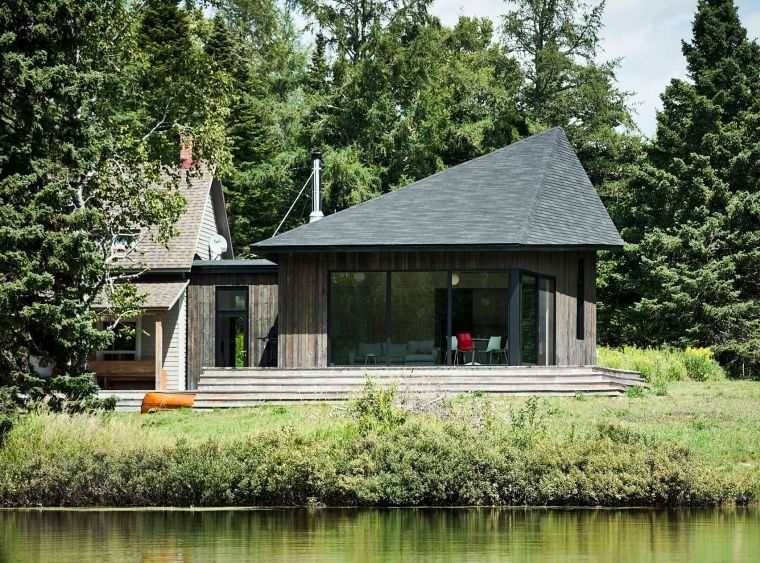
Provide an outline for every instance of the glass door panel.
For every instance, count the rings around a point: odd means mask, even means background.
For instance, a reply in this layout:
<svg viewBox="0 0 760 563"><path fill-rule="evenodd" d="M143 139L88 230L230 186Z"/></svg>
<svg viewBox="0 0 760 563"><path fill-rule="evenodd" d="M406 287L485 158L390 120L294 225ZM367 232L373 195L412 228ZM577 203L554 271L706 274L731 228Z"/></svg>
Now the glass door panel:
<svg viewBox="0 0 760 563"><path fill-rule="evenodd" d="M215 355L216 367L248 367L248 327L249 323L248 302L248 288L217 288L216 299Z"/></svg>
<svg viewBox="0 0 760 563"><path fill-rule="evenodd" d="M555 280L551 278L529 274L521 274L521 316L520 320L521 350L521 363L529 365L554 365L555 361Z"/></svg>
<svg viewBox="0 0 760 563"><path fill-rule="evenodd" d="M555 281L553 278L539 277L538 282L538 314L539 318L538 339L538 364L543 365L555 365Z"/></svg>
<svg viewBox="0 0 760 563"><path fill-rule="evenodd" d="M385 362L386 292L387 272L332 272L330 279L329 310L329 364L334 365L372 365Z"/></svg>
<svg viewBox="0 0 760 563"><path fill-rule="evenodd" d="M537 276L529 274L522 274L521 279L521 309L520 327L521 345L521 360L523 364L534 365L538 363L539 334L538 333L538 293Z"/></svg>
<svg viewBox="0 0 760 563"><path fill-rule="evenodd" d="M452 272L451 278L452 294L451 325L453 336L466 344L460 347L457 356L460 362L482 364L507 364L507 358L509 275L505 272ZM472 340L472 346L469 350L466 345L468 340Z"/></svg>

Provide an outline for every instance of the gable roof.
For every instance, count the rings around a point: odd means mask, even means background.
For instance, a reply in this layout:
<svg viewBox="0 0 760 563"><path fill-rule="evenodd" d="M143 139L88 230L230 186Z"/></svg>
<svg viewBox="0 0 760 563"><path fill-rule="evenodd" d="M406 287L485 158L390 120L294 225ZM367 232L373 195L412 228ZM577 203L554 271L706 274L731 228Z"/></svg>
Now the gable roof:
<svg viewBox="0 0 760 563"><path fill-rule="evenodd" d="M264 254L290 251L347 250L402 248L430 248L475 247L479 249L560 247L575 248L619 248L623 242L562 129L554 128L490 153L442 171L403 188L341 211L258 243L254 247Z"/></svg>
<svg viewBox="0 0 760 563"><path fill-rule="evenodd" d="M176 225L178 234L165 244L154 241L148 232L141 234L138 243L129 256L127 266L133 265L137 269L145 268L151 271L190 271L198 247L204 211L211 194L217 227L222 235L227 239L228 251L224 254L224 258L233 258L232 246L222 187L220 183L207 167L202 167L197 174L190 174L185 170L180 171L183 176L179 190L187 202L186 208Z"/></svg>

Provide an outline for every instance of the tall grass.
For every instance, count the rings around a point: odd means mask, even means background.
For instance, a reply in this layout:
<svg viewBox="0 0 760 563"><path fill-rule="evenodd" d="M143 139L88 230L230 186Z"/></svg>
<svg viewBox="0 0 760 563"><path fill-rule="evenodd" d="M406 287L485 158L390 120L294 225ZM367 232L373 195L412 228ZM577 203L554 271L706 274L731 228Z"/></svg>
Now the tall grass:
<svg viewBox="0 0 760 563"><path fill-rule="evenodd" d="M621 348L598 347L598 364L606 367L639 371L649 384L658 385L667 384L668 382L689 380L696 381L717 381L726 378L725 372L715 359L712 351L708 348L687 348L683 350L664 348L653 349L649 348L643 349L631 346L625 346Z"/></svg>

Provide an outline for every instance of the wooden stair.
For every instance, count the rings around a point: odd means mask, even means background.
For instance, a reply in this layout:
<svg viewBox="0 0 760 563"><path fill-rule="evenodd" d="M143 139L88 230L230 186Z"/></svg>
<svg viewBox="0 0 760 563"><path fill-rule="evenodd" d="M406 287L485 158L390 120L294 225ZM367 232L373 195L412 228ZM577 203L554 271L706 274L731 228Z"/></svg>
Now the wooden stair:
<svg viewBox="0 0 760 563"><path fill-rule="evenodd" d="M594 395L620 395L632 386L647 386L638 373L591 366L565 367L495 367L491 366L457 367L372 367L357 368L291 369L263 368L238 369L232 368L205 368L201 374L194 408L203 409L243 407L263 403L287 403L346 400L361 392L368 378L382 385L396 384L400 392L452 395L477 392L531 395L572 395L579 393Z"/></svg>

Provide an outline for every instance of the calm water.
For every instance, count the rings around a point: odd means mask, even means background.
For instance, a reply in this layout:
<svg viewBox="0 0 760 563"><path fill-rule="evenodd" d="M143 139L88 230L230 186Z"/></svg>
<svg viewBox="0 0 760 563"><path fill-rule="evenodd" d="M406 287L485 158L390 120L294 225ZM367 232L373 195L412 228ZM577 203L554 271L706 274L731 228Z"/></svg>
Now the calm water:
<svg viewBox="0 0 760 563"><path fill-rule="evenodd" d="M0 511L0 561L91 562L128 562L295 561L435 561L646 562L760 562L760 511L756 508L658 511L650 510L421 509L354 510L350 509L215 511Z"/></svg>

